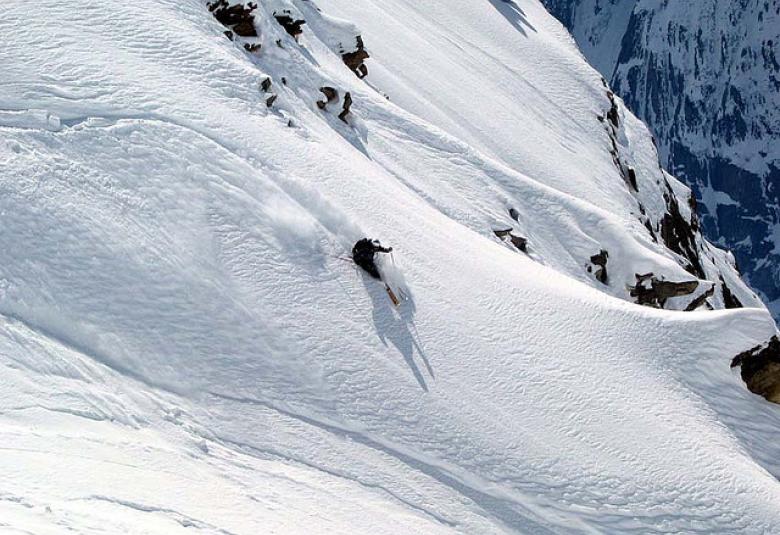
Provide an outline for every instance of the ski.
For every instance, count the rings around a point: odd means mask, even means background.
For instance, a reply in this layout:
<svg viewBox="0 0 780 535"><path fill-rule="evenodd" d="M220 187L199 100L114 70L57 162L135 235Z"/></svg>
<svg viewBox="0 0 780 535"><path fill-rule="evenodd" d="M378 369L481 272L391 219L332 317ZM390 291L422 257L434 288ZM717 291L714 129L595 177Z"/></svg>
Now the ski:
<svg viewBox="0 0 780 535"><path fill-rule="evenodd" d="M400 301L394 292L389 285L385 284L385 289L388 295L392 302L396 307L400 305Z"/></svg>

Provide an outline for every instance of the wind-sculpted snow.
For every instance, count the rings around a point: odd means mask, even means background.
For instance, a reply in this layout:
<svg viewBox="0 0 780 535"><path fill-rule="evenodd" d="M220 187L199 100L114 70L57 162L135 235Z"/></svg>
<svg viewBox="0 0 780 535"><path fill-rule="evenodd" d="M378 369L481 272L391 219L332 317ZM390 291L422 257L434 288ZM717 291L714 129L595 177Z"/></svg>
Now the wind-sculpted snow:
<svg viewBox="0 0 780 535"><path fill-rule="evenodd" d="M272 16L281 3L260 4L254 13L259 48L249 52L198 0L83 1L77 5L41 0L31 27L28 6L13 2L1 18L3 78L0 87L0 459L0 529L15 533L297 533L448 534L624 532L772 533L780 529L778 409L750 393L729 366L732 357L775 335L770 315L739 279L727 254L694 237L708 282L687 272L686 259L652 237L673 198L679 200L680 219L692 223L685 187L661 171L648 132L619 104L619 129L598 120L611 108L604 86L550 16L535 2L415 2L396 0L285 2L307 21L297 42ZM719 286L708 303L723 308L723 278L746 309L681 312L631 304L627 284L646 271L671 280ZM394 308L382 286L352 266L348 250L363 235L394 246L394 276L407 285L409 300ZM359 30L371 55L368 77L361 81L344 63L336 42ZM323 85L355 99L346 123L338 119L342 104L317 107ZM527 256L493 234L506 226L529 239ZM601 249L609 250L607 285L586 268ZM685 308L698 294L670 299L669 308ZM624 180L628 166L635 170L638 192Z"/></svg>

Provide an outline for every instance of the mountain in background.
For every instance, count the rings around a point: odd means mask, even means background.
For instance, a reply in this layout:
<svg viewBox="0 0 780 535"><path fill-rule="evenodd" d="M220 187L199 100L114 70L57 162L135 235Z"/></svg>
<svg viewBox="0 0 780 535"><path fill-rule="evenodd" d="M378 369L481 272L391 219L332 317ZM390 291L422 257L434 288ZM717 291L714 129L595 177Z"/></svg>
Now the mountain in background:
<svg viewBox="0 0 780 535"><path fill-rule="evenodd" d="M647 123L656 138L665 167L695 190L705 233L718 244L733 251L746 281L761 294L777 318L780 313L780 0L716 0L661 2L654 0L542 0L549 10L569 29L589 62L599 70L632 111Z"/></svg>
<svg viewBox="0 0 780 535"><path fill-rule="evenodd" d="M732 255L704 239L690 189L663 169L650 132L584 59L566 30L535 0L263 0L256 2L213 0L38 0L5 2L0 20L0 509L0 532L13 534L316 535L484 535L574 533L780 533L780 409L780 369L780 341L771 314L739 276ZM383 284L355 266L350 256L355 243L367 236L394 248L378 263L402 302L392 302Z"/></svg>

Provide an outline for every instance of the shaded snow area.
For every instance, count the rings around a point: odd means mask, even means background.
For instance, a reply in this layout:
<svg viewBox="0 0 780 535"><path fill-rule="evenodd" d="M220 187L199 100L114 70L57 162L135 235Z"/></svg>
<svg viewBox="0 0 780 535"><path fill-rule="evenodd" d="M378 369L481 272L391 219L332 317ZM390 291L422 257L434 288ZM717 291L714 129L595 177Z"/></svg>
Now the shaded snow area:
<svg viewBox="0 0 780 535"><path fill-rule="evenodd" d="M226 29L201 0L37 0L11 0L0 19L0 530L14 534L463 534L636 532L780 533L780 410L749 391L729 361L776 334L772 318L732 268L733 258L702 240L684 186L661 171L648 131L607 90L561 27L535 0L332 0L259 2L249 27ZM395 248L381 267L409 297L396 309L381 286L348 260L353 242L365 235ZM360 80L342 58L359 34L366 45L368 76ZM291 34L273 16L281 11L306 23ZM681 283L667 300L645 294L664 282ZM339 94L327 104L319 87L332 87ZM639 306L637 292L657 308ZM744 308L723 311L736 298ZM352 110L342 114L347 91Z"/></svg>

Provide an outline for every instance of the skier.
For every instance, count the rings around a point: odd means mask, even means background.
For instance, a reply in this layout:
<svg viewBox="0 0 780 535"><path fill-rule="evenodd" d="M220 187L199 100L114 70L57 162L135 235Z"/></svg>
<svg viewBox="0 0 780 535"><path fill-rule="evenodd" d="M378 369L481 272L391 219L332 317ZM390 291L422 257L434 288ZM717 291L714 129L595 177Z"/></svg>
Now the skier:
<svg viewBox="0 0 780 535"><path fill-rule="evenodd" d="M352 252L352 256L355 263L366 271L375 279L382 279L374 260L376 253L389 253L393 251L392 247L383 247L378 240L373 240L369 238L363 238L354 245Z"/></svg>

